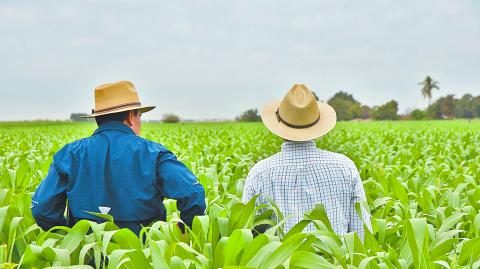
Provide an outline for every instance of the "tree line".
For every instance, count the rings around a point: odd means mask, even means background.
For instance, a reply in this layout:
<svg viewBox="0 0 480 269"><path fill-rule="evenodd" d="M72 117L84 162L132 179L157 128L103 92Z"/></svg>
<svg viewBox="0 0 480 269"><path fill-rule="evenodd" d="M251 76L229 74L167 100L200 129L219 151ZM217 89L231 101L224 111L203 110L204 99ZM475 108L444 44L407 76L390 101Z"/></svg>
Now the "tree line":
<svg viewBox="0 0 480 269"><path fill-rule="evenodd" d="M370 119L372 118L378 120L394 120L398 119L398 104L394 99L380 106L370 107L366 105L363 105L350 94L346 92L340 91L330 98L327 103L335 109L337 116L337 120L343 121L357 119ZM236 118L237 121L259 121L261 120L257 109L249 109ZM314 96L318 99L317 95Z"/></svg>
<svg viewBox="0 0 480 269"><path fill-rule="evenodd" d="M439 98L432 103L433 90L440 90L439 83L429 76L426 76L426 78L418 84L421 86L420 93L425 99L428 99L428 107L425 109L416 109L404 115L400 115L398 109L398 101L391 100L381 105L372 107L361 103L350 94L344 91L339 91L326 102L334 108L337 114L337 119L341 121L356 120L366 120L370 119L379 120L387 120L408 119L416 120L429 119L444 119L463 118L467 119L480 118L480 96L474 96L470 94L464 94L461 98L457 98L453 95L449 95ZM260 117L257 109L249 109L236 118L237 121L260 121ZM318 101L318 96L314 93L314 94Z"/></svg>
<svg viewBox="0 0 480 269"><path fill-rule="evenodd" d="M342 121L355 120L366 120L370 119L379 120L386 120L409 119L415 120L430 119L444 119L463 118L467 119L480 118L480 96L474 96L470 94L465 94L461 98L457 98L453 95L447 95L439 98L432 104L432 97L434 90L440 91L439 82L428 76L418 84L421 86L420 93L424 98L429 100L427 109L416 109L404 115L399 115L397 100L390 100L384 104L372 107L362 103L355 99L352 94L342 91L337 92L326 102L336 110L338 120ZM236 121L261 121L258 109L249 109L235 118ZM168 123L180 122L181 120L177 115L170 113L163 115L161 121ZM87 115L84 113L72 113L70 117L70 121L90 121L93 119L87 119L80 117ZM315 98L319 100L317 96L314 91Z"/></svg>

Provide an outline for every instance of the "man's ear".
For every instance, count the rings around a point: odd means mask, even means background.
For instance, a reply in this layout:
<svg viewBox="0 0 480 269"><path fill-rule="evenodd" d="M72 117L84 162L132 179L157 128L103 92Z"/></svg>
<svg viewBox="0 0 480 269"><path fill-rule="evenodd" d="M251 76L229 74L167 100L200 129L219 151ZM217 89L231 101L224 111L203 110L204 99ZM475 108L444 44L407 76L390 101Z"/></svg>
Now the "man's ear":
<svg viewBox="0 0 480 269"><path fill-rule="evenodd" d="M131 109L128 113L128 116L126 120L126 124L131 127L132 125L133 127L134 118L134 114L132 110Z"/></svg>

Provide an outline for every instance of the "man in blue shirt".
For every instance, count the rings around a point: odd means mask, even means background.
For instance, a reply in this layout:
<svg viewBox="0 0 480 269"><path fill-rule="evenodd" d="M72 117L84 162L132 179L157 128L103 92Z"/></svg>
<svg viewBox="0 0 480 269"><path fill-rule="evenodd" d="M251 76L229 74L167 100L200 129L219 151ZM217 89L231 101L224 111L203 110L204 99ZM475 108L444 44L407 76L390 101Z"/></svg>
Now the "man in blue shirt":
<svg viewBox="0 0 480 269"><path fill-rule="evenodd" d="M127 80L114 83L102 85L95 89L95 108L89 117L94 117L99 127L90 137L81 139L66 145L55 154L47 176L38 187L32 199L32 213L37 223L42 229L47 230L58 225L71 225L81 219L87 219L99 222L104 220L86 212L108 213L113 216L115 223L120 227L128 228L138 234L143 226L157 220L165 220L166 212L163 202L164 198L176 199L182 221L190 227L195 215L203 215L205 210L205 192L203 187L185 165L178 161L175 155L162 145L140 137L142 113L152 110L154 106L142 106L133 84ZM64 217L67 199L69 220Z"/></svg>

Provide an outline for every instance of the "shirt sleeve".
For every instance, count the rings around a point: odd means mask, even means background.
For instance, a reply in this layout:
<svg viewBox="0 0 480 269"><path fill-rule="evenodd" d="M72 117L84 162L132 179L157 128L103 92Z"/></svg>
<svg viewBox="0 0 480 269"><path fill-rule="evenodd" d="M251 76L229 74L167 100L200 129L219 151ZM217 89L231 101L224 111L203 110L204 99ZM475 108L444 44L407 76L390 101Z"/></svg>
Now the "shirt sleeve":
<svg viewBox="0 0 480 269"><path fill-rule="evenodd" d="M53 160L46 177L37 188L32 199L31 210L32 208L32 214L38 224L42 229L47 230L55 226L66 226L66 220L64 215L66 203L66 198L67 180L66 176L59 173L56 168Z"/></svg>
<svg viewBox="0 0 480 269"><path fill-rule="evenodd" d="M361 214L362 220L359 216L354 206L358 203L366 202L366 197L362 182L359 173L355 167L353 174L353 188L350 206L349 213L349 217L348 232L356 232L363 242L364 236L364 223L371 231L371 225L370 214L368 210L361 203L360 205L361 210Z"/></svg>
<svg viewBox="0 0 480 269"><path fill-rule="evenodd" d="M195 215L204 215L206 207L205 200L205 191L202 185L197 180L195 176L182 162L178 161L175 155L171 151L166 151L160 153L157 159L157 177L163 197L177 200L177 207L181 214L181 220L191 227Z"/></svg>
<svg viewBox="0 0 480 269"><path fill-rule="evenodd" d="M253 177L251 173L249 173L246 180L245 181L244 187L242 195L242 202L244 203L248 203L255 195L256 194L252 183L253 183L252 178Z"/></svg>

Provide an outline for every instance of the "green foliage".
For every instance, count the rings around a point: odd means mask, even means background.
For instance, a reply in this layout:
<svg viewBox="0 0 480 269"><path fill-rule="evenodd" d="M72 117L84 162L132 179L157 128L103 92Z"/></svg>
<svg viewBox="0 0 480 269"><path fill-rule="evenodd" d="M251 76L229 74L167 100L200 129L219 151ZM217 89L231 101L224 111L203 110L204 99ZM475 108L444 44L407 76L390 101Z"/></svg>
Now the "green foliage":
<svg viewBox="0 0 480 269"><path fill-rule="evenodd" d="M438 82L434 80L429 76L426 76L426 77L423 81L418 84L422 86L421 91L421 93L424 98L428 98L429 104L430 104L432 97L432 91L435 89L439 90Z"/></svg>
<svg viewBox="0 0 480 269"><path fill-rule="evenodd" d="M362 114L361 104L354 99L352 95L345 92L339 91L341 92L336 93L333 97L328 100L328 104L332 106L335 110L337 114L337 120L349 120L359 118Z"/></svg>
<svg viewBox="0 0 480 269"><path fill-rule="evenodd" d="M236 118L236 121L245 122L252 122L261 121L261 118L258 112L258 109L249 109Z"/></svg>
<svg viewBox="0 0 480 269"><path fill-rule="evenodd" d="M428 107L427 112L430 118L434 119L438 119L453 118L455 114L456 107L455 106L456 101L454 97L454 95L448 95L444 97L442 97L437 100L431 105Z"/></svg>
<svg viewBox="0 0 480 269"><path fill-rule="evenodd" d="M480 118L480 95L475 97L472 100L472 106L474 117L479 118Z"/></svg>
<svg viewBox="0 0 480 269"><path fill-rule="evenodd" d="M455 101L455 117L460 118L465 118L470 119L474 117L475 116L474 109L474 97L470 94L466 94L459 99Z"/></svg>
<svg viewBox="0 0 480 269"><path fill-rule="evenodd" d="M394 120L398 119L398 103L394 100L392 100L383 105L374 108L372 114L374 119L379 120Z"/></svg>
<svg viewBox="0 0 480 269"><path fill-rule="evenodd" d="M372 110L369 106L365 105L362 105L361 108L361 118L364 119L368 119L372 117Z"/></svg>
<svg viewBox="0 0 480 269"><path fill-rule="evenodd" d="M443 117L447 118L451 118L454 117L455 113L455 99L453 95L448 95L445 97L443 97L436 101L438 102L435 102L439 105L442 116Z"/></svg>
<svg viewBox="0 0 480 269"><path fill-rule="evenodd" d="M428 117L432 119L440 119L463 118L470 119L480 117L480 96L475 97L470 94L465 94L459 99L455 98L454 95L449 95L441 97L428 107L427 110Z"/></svg>
<svg viewBox="0 0 480 269"><path fill-rule="evenodd" d="M71 113L70 118L71 121L76 122L93 122L93 119L91 118L85 118L83 117L88 115L85 113Z"/></svg>
<svg viewBox="0 0 480 269"><path fill-rule="evenodd" d="M162 121L165 123L176 123L180 122L180 118L176 115L174 114L164 114L162 118Z"/></svg>
<svg viewBox="0 0 480 269"><path fill-rule="evenodd" d="M282 140L272 135L260 124L225 123L168 125L144 123L143 136L163 144L172 150L197 176L206 189L207 215L194 218L193 226L183 234L176 224L180 219L174 201L166 200L167 222L156 222L142 230L142 241L127 229L120 229L111 221L99 224L84 219L71 228L59 227L50 231L42 231L34 222L29 208L33 191L46 174L53 154L66 143L91 134L95 128L94 124L41 123L36 126L31 124L0 124L0 247L0 268L7 268L459 268L479 268L480 262L480 121L475 120L468 124L464 121L398 122L339 122L334 131L317 141L318 147L345 154L355 161L363 180L372 217L373 231L367 231L363 242L355 233L337 235L333 232L324 208L320 205L305 214L305 218L285 234L282 228L282 216L274 205L255 205L255 199L244 205L240 200L246 175L253 164L279 150ZM265 233L256 235L255 228L265 223L270 227ZM309 225L314 225L316 230L308 232L302 230Z"/></svg>
<svg viewBox="0 0 480 269"><path fill-rule="evenodd" d="M411 118L414 120L422 120L426 118L427 116L427 112L423 110L417 109L413 110L410 114Z"/></svg>

